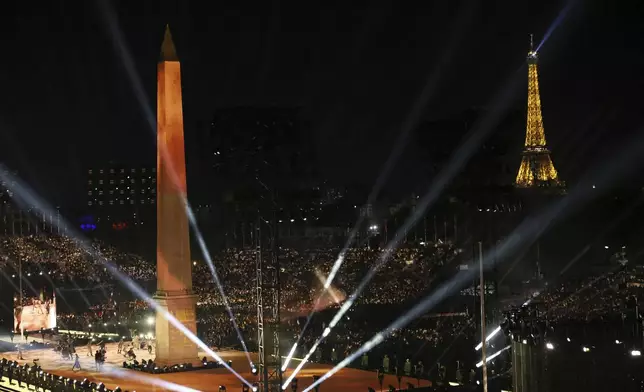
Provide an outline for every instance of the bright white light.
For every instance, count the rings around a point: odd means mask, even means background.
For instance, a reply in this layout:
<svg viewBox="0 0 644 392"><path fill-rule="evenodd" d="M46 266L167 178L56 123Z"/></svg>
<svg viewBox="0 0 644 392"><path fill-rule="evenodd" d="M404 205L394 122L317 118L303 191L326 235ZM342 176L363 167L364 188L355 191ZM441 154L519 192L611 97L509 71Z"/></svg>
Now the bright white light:
<svg viewBox="0 0 644 392"><path fill-rule="evenodd" d="M98 253L89 245L78 236L74 235L76 232L63 222L62 227L64 232L70 232L78 245L89 255L96 258L109 270L112 275L127 286L133 294L147 302L158 314L161 313L163 317L177 329L209 355L217 359L221 359L214 351L199 339L187 328L166 310L162 308L159 304L147 295L141 288L125 275L122 273L105 258ZM52 210L49 206L37 196L18 181L13 181L16 186L12 190L23 198L27 204L34 205L41 211ZM253 386L224 362L223 366L232 373L242 382L250 387Z"/></svg>
<svg viewBox="0 0 644 392"><path fill-rule="evenodd" d="M570 338L566 338L567 341L570 342L571 342L571 339Z"/></svg>
<svg viewBox="0 0 644 392"><path fill-rule="evenodd" d="M546 348L549 350L554 350L554 345L552 343L548 342L546 344Z"/></svg>
<svg viewBox="0 0 644 392"><path fill-rule="evenodd" d="M607 245L604 246L605 249L609 249L609 246Z"/></svg>
<svg viewBox="0 0 644 392"><path fill-rule="evenodd" d="M281 369L283 373L286 369L287 369L288 365L294 354L297 347L297 342L296 342L291 349L285 360L283 365Z"/></svg>
<svg viewBox="0 0 644 392"><path fill-rule="evenodd" d="M590 350L591 349L585 346L582 348L583 353L584 352L589 352Z"/></svg>
<svg viewBox="0 0 644 392"><path fill-rule="evenodd" d="M491 339L502 330L500 326L498 326L486 337L485 342L487 342ZM479 343L475 348L476 351L480 350L482 347L482 343Z"/></svg>
<svg viewBox="0 0 644 392"><path fill-rule="evenodd" d="M641 355L641 351L639 350L633 350L630 352L631 356L636 357L642 356Z"/></svg>
<svg viewBox="0 0 644 392"><path fill-rule="evenodd" d="M163 390L171 391L176 392L200 392L197 390L167 381L154 377L143 374L138 374L139 372L128 372L115 367L106 366L105 368L107 373L109 373L128 379L132 379L157 387L159 387Z"/></svg>
<svg viewBox="0 0 644 392"><path fill-rule="evenodd" d="M618 340L615 340L615 344L620 344L622 343Z"/></svg>
<svg viewBox="0 0 644 392"><path fill-rule="evenodd" d="M334 367L312 384L305 388L302 392L308 392L327 379L331 377L340 370L345 367L357 358L364 353L369 351L376 346L383 342L385 337L382 332L378 332L372 339L368 341L359 349L341 361ZM294 377L295 373L293 373L282 386L284 387L288 386ZM394 328L388 328L387 331L391 332ZM300 366L302 366L301 362Z"/></svg>
<svg viewBox="0 0 644 392"><path fill-rule="evenodd" d="M154 317L150 316L151 317L148 317L146 321L148 325L152 325L156 322L155 321Z"/></svg>
<svg viewBox="0 0 644 392"><path fill-rule="evenodd" d="M509 349L512 346L506 346L506 347L500 350L488 357L487 357L485 362L487 363L497 357L503 352ZM483 365L483 361L481 361L476 364L477 369Z"/></svg>
<svg viewBox="0 0 644 392"><path fill-rule="evenodd" d="M527 344L527 340L524 339L522 342L523 344Z"/></svg>
<svg viewBox="0 0 644 392"><path fill-rule="evenodd" d="M324 289L327 290L331 286L332 282L344 260L344 254L345 253L341 252L335 262L330 273L327 278L325 283L324 284Z"/></svg>
<svg viewBox="0 0 644 392"><path fill-rule="evenodd" d="M104 264L108 267L111 273L128 287L135 295L144 300L159 314L159 313L171 324L210 356L220 363L244 384L250 387L252 386L250 383L223 361L220 356L211 349L193 333L178 320L166 310L159 305L155 300L146 295L146 294L142 289L112 265L106 260L104 260Z"/></svg>
<svg viewBox="0 0 644 392"><path fill-rule="evenodd" d="M332 330L328 327L324 330L323 335L323 337L327 337L331 331Z"/></svg>

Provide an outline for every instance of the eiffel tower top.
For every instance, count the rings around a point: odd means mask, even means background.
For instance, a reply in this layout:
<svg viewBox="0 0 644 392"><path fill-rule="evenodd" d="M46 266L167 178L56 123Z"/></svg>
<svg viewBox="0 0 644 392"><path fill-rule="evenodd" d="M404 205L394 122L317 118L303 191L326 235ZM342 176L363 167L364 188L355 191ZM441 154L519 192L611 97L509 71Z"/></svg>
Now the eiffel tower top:
<svg viewBox="0 0 644 392"><path fill-rule="evenodd" d="M172 38L170 30L169 25L166 25L163 43L162 42L161 50L160 61L179 61L174 44Z"/></svg>
<svg viewBox="0 0 644 392"><path fill-rule="evenodd" d="M533 34L530 34L530 49L528 53L527 60L529 64L536 64L538 61L538 54L536 50L534 49Z"/></svg>
<svg viewBox="0 0 644 392"><path fill-rule="evenodd" d="M531 49L528 54L528 96L527 117L525 147L526 149L535 148L546 148L546 141L542 113L538 76L537 53L533 47L532 34L531 36Z"/></svg>

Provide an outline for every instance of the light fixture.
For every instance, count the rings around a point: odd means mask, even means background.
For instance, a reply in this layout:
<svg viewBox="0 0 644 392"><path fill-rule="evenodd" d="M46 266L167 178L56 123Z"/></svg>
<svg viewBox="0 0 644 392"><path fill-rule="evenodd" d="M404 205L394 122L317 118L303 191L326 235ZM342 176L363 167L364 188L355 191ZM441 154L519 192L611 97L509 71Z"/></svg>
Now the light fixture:
<svg viewBox="0 0 644 392"><path fill-rule="evenodd" d="M548 342L546 344L546 348L549 350L554 350L554 345L552 343Z"/></svg>
<svg viewBox="0 0 644 392"><path fill-rule="evenodd" d="M631 356L633 357L637 357L641 356L641 351L639 350L632 350L630 353Z"/></svg>
<svg viewBox="0 0 644 392"><path fill-rule="evenodd" d="M582 351L585 352L589 352L590 350L591 349L585 346L583 348L582 346Z"/></svg>

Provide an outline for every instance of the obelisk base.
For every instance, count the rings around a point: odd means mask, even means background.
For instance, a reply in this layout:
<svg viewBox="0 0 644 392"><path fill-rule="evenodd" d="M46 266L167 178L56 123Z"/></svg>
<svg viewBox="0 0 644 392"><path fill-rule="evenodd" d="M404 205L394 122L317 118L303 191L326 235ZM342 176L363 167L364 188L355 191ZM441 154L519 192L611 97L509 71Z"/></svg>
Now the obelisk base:
<svg viewBox="0 0 644 392"><path fill-rule="evenodd" d="M187 363L196 364L200 363L198 349L197 345L191 340L181 331L168 321L162 312L157 312L156 317L156 342L155 353L156 357L154 361L157 366L167 366L183 364ZM175 295L158 292L153 298L162 308L166 310L196 336L196 319L195 308L197 296L183 294Z"/></svg>

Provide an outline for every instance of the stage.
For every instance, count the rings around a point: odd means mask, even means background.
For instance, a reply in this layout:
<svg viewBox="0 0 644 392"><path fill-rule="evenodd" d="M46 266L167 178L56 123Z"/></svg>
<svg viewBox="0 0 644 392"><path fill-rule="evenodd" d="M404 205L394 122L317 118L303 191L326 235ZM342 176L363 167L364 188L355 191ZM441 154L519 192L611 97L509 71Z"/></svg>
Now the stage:
<svg viewBox="0 0 644 392"><path fill-rule="evenodd" d="M123 369L122 364L125 359L122 355L117 353L117 343L106 344L107 354L105 364L101 372L96 371L94 358L87 355L87 347L76 347L82 366L82 371L71 371L73 361L61 359L61 356L50 348L23 351L23 360L19 360L16 351L0 353L0 357L31 364L36 358L43 369L58 375L81 380L85 378L95 382L103 382L110 389L120 386L124 390L141 392L174 390L179 391L216 391L220 385L225 385L228 391L241 391L241 381L224 368L201 370L187 372L156 375L131 370ZM320 391L350 392L359 391L366 391L368 386L380 391L376 372L346 368L340 371L321 385ZM231 360L233 369L252 384L257 380L251 372L245 353L237 351L222 351L217 353L225 361ZM300 391L313 382L312 375L324 375L332 366L322 364L308 363L297 376ZM398 387L397 378L393 375L387 375L384 380L385 389L390 384ZM137 361L151 359L146 350L136 350ZM417 387L417 379L404 377L400 385L405 388L408 382ZM285 379L299 362L294 360L285 375ZM175 383L183 387L173 388L163 382ZM420 386L429 386L429 381L421 380ZM252 353L251 360L256 361L256 354ZM207 355L200 353L200 358Z"/></svg>

